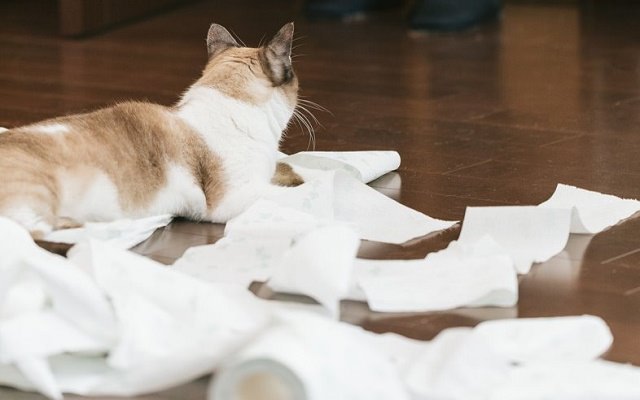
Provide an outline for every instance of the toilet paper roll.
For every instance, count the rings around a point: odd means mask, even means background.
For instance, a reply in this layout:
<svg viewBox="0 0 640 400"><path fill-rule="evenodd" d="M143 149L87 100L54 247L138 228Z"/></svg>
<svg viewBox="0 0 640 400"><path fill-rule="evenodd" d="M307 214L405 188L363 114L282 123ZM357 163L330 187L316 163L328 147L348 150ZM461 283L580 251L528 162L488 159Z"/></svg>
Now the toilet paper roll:
<svg viewBox="0 0 640 400"><path fill-rule="evenodd" d="M230 359L216 372L209 389L209 400L276 400L389 400L408 400L408 396L394 364L387 355L379 351L369 337L371 334L353 326L303 312L282 312L271 327Z"/></svg>
<svg viewBox="0 0 640 400"><path fill-rule="evenodd" d="M251 350L256 351L255 356L245 355L245 358L225 367L214 379L210 387L208 396L208 400L306 400L310 399L307 393L301 371L302 365L298 365L300 360L290 357L290 353L280 354L277 347L269 347L270 340L278 342L278 337L283 334L275 332L269 337L265 338L254 344Z"/></svg>

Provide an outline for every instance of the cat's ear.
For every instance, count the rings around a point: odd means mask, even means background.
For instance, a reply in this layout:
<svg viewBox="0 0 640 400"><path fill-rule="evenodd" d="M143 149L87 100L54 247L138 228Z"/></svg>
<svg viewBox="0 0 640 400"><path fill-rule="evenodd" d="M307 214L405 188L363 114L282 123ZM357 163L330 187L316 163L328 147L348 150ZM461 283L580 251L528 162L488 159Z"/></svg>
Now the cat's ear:
<svg viewBox="0 0 640 400"><path fill-rule="evenodd" d="M230 47L240 47L237 42L227 29L222 26L218 24L213 23L210 27L207 37L207 47L209 58L211 58Z"/></svg>
<svg viewBox="0 0 640 400"><path fill-rule="evenodd" d="M292 45L294 30L294 23L290 22L282 27L262 51L263 56L262 58L265 71L276 86L283 84L291 80L293 75L291 56Z"/></svg>

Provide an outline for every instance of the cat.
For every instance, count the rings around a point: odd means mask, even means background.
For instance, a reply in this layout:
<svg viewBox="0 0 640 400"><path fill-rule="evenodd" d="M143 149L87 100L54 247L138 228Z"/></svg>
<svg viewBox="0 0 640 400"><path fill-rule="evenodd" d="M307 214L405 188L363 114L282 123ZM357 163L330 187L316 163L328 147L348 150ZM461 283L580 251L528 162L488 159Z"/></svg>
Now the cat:
<svg viewBox="0 0 640 400"><path fill-rule="evenodd" d="M225 222L242 212L261 196L269 192L304 183L287 164L277 163L279 144L298 104L298 79L293 69L291 57L294 23L288 23L264 46L257 48L242 47L222 25L212 24L207 35L208 61L200 78L186 90L177 104L171 107L142 102L125 102L90 113L66 116L8 130L0 134L0 215L12 219L26 228L37 240L54 230L80 226L89 221L107 221L122 218L134 218L167 213L200 221Z"/></svg>

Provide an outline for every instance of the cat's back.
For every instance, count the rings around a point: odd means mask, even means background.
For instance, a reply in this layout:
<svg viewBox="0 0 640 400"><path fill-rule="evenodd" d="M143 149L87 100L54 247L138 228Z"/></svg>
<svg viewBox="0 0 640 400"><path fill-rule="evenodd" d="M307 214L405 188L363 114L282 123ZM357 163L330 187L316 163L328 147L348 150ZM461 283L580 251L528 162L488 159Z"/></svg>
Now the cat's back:
<svg viewBox="0 0 640 400"><path fill-rule="evenodd" d="M113 162L115 157L122 163L126 157L146 155L152 159L176 156L182 151L180 145L185 142L184 138L195 135L190 128L173 114L168 107L150 103L130 101L117 104L113 106L88 113L69 115L11 129L0 135L0 152L5 154L13 152L20 156L66 164L81 162L91 164L103 164Z"/></svg>
<svg viewBox="0 0 640 400"><path fill-rule="evenodd" d="M0 172L13 187L27 181L34 181L43 186L51 187L60 206L67 214L72 214L71 208L83 201L88 190L103 193L99 197L110 198L117 204L116 211L101 219L94 215L71 215L77 220L94 220L115 218L124 215L132 216L167 212L182 213L182 207L175 209L174 202L183 203L194 209L199 209L206 201L202 198L203 166L207 167L207 177L221 168L217 159L212 158L200 136L167 107L145 102L126 102L92 112L61 117L13 129L0 134ZM180 193L165 200L162 192Z"/></svg>

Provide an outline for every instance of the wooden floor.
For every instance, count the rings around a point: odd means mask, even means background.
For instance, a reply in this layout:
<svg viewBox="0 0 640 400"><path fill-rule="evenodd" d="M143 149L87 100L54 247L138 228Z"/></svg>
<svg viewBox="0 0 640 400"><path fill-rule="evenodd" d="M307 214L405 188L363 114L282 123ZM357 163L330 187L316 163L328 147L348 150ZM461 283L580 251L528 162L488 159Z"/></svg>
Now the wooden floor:
<svg viewBox="0 0 640 400"><path fill-rule="evenodd" d="M610 6L611 2L599 2L598 9L570 4L562 6L507 4L501 22L460 34L426 35L407 32L402 11L379 14L361 22L309 22L300 16L298 3L283 0L261 1L238 0L200 2L81 41L54 38L55 22L47 1L16 1L0 3L0 126L11 127L49 117L89 110L126 99L143 99L164 104L174 103L183 89L195 79L207 58L203 40L209 24L214 21L229 27L250 45L256 45L263 36L273 34L283 23L295 19L298 38L295 63L304 96L327 107L332 113L316 113L324 127L317 127L317 150L396 149L404 159L400 170L376 181L373 186L407 205L437 218L462 220L466 206L537 204L548 198L559 182L625 197L640 199L640 8ZM640 219L632 219L597 236L573 236L566 250L520 279L520 301L515 308L462 309L439 313L392 315L370 313L364 304L343 303L343 318L377 332L391 331L426 340L449 326L470 326L490 318L593 314L601 316L610 324L616 339L607 359L640 365ZM221 226L177 221L135 249L163 263L172 263L187 247L215 242L222 234ZM454 230L404 246L363 243L360 256L380 258L416 258L443 247L459 233ZM149 398L176 399L203 399L207 381L202 380ZM290 129L283 151L292 152L308 149L309 135L296 128ZM35 399L41 397L0 388L1 399ZM15 9L36 9L28 19ZM252 286L258 294L269 296L260 285Z"/></svg>

